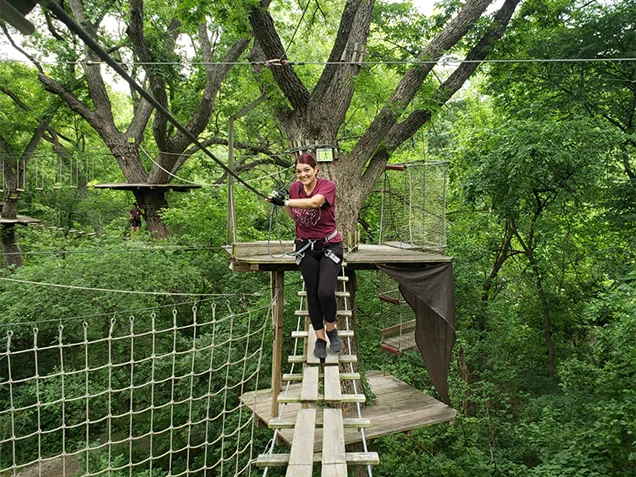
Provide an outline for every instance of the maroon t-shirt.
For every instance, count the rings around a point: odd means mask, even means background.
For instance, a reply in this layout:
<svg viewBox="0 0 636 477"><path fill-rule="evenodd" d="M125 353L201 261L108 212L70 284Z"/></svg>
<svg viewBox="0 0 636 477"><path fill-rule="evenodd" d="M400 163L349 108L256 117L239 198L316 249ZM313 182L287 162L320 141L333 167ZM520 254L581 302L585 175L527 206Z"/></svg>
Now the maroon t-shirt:
<svg viewBox="0 0 636 477"><path fill-rule="evenodd" d="M290 199L300 199L311 198L317 195L321 195L325 197L326 201L322 206L316 209L308 209L292 208L292 210L296 224L296 236L301 239L318 240L323 239L328 236L336 230L335 213L336 190L333 182L325 179L317 178L317 182L315 187L311 194L307 195L300 181L294 182L290 188ZM330 243L336 243L342 240L339 233L327 242Z"/></svg>

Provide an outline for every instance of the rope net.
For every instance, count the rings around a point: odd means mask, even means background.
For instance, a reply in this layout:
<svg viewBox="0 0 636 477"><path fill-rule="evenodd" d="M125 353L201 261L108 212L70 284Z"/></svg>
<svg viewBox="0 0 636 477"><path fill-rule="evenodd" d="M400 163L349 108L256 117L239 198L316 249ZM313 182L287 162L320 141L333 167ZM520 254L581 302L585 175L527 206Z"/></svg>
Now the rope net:
<svg viewBox="0 0 636 477"><path fill-rule="evenodd" d="M389 166L395 169L386 169L383 175L380 236L379 243L385 243L402 248L426 249L443 252L446 246L446 228L445 219L448 161L425 161Z"/></svg>
<svg viewBox="0 0 636 477"><path fill-rule="evenodd" d="M8 331L1 342L0 361L0 475L18 476L26 470L33 476L51 475L51 466L61 467L60 475L95 476L227 476L249 475L254 427L254 416L238 396L257 389L262 357L263 343L270 305L235 313L228 302L218 300L148 312L146 316L118 315L102 321L22 327Z"/></svg>

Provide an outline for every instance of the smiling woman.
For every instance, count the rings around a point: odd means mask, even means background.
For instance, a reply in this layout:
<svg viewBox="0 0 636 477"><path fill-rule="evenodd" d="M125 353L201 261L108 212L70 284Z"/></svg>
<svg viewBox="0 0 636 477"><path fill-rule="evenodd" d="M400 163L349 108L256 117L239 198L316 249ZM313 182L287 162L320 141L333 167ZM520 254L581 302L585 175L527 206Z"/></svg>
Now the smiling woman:
<svg viewBox="0 0 636 477"><path fill-rule="evenodd" d="M304 154L296 159L296 174L298 181L292 184L290 191L290 199L285 200L277 196L266 199L275 205L283 206L286 214L296 222L296 233L295 250L297 254L296 260L305 281L309 314L317 339L314 354L318 359L326 359L327 336L332 351L338 353L342 347L335 324L336 318L336 291L337 277L340 272L343 255L342 239L336 228L335 214L336 192L335 184L331 181L317 177L319 169L314 157L309 154Z"/></svg>

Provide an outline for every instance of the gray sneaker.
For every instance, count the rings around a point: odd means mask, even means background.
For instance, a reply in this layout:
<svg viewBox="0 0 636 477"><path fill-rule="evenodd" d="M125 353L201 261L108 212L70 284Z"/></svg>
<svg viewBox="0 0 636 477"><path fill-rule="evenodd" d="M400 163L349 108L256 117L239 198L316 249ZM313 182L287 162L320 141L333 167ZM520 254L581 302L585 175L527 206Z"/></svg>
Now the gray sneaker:
<svg viewBox="0 0 636 477"><path fill-rule="evenodd" d="M326 359L327 355L326 348L326 341L321 339L317 339L315 347L314 352L315 357L322 360Z"/></svg>
<svg viewBox="0 0 636 477"><path fill-rule="evenodd" d="M342 343L338 336L338 330L336 329L331 330L333 331L326 331L326 333L329 339L330 344L330 348L334 353L338 353L341 351L342 347Z"/></svg>

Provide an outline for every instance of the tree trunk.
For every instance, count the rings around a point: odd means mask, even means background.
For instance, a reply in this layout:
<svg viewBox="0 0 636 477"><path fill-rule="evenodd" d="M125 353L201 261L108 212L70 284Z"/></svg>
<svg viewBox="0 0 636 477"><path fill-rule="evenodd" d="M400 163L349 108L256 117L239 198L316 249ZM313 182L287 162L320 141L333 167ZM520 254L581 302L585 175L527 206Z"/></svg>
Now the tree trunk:
<svg viewBox="0 0 636 477"><path fill-rule="evenodd" d="M18 268L23 266L24 262L22 252L17 242L15 231L15 224L3 224L1 232L2 238L2 246L5 263L7 267L12 267Z"/></svg>
<svg viewBox="0 0 636 477"><path fill-rule="evenodd" d="M168 207L164 192L156 190L148 190L143 189L134 191L136 201L142 211L142 215L145 221L149 231L154 238L166 238L169 236L168 231L160 216L160 211Z"/></svg>
<svg viewBox="0 0 636 477"><path fill-rule="evenodd" d="M541 304L543 312L544 324L544 334L548 356L548 376L552 378L555 374L555 353L552 338L551 321L549 305L542 284L542 278L538 266L534 260L532 253L528 258L532 266L532 269L535 277L535 281Z"/></svg>

